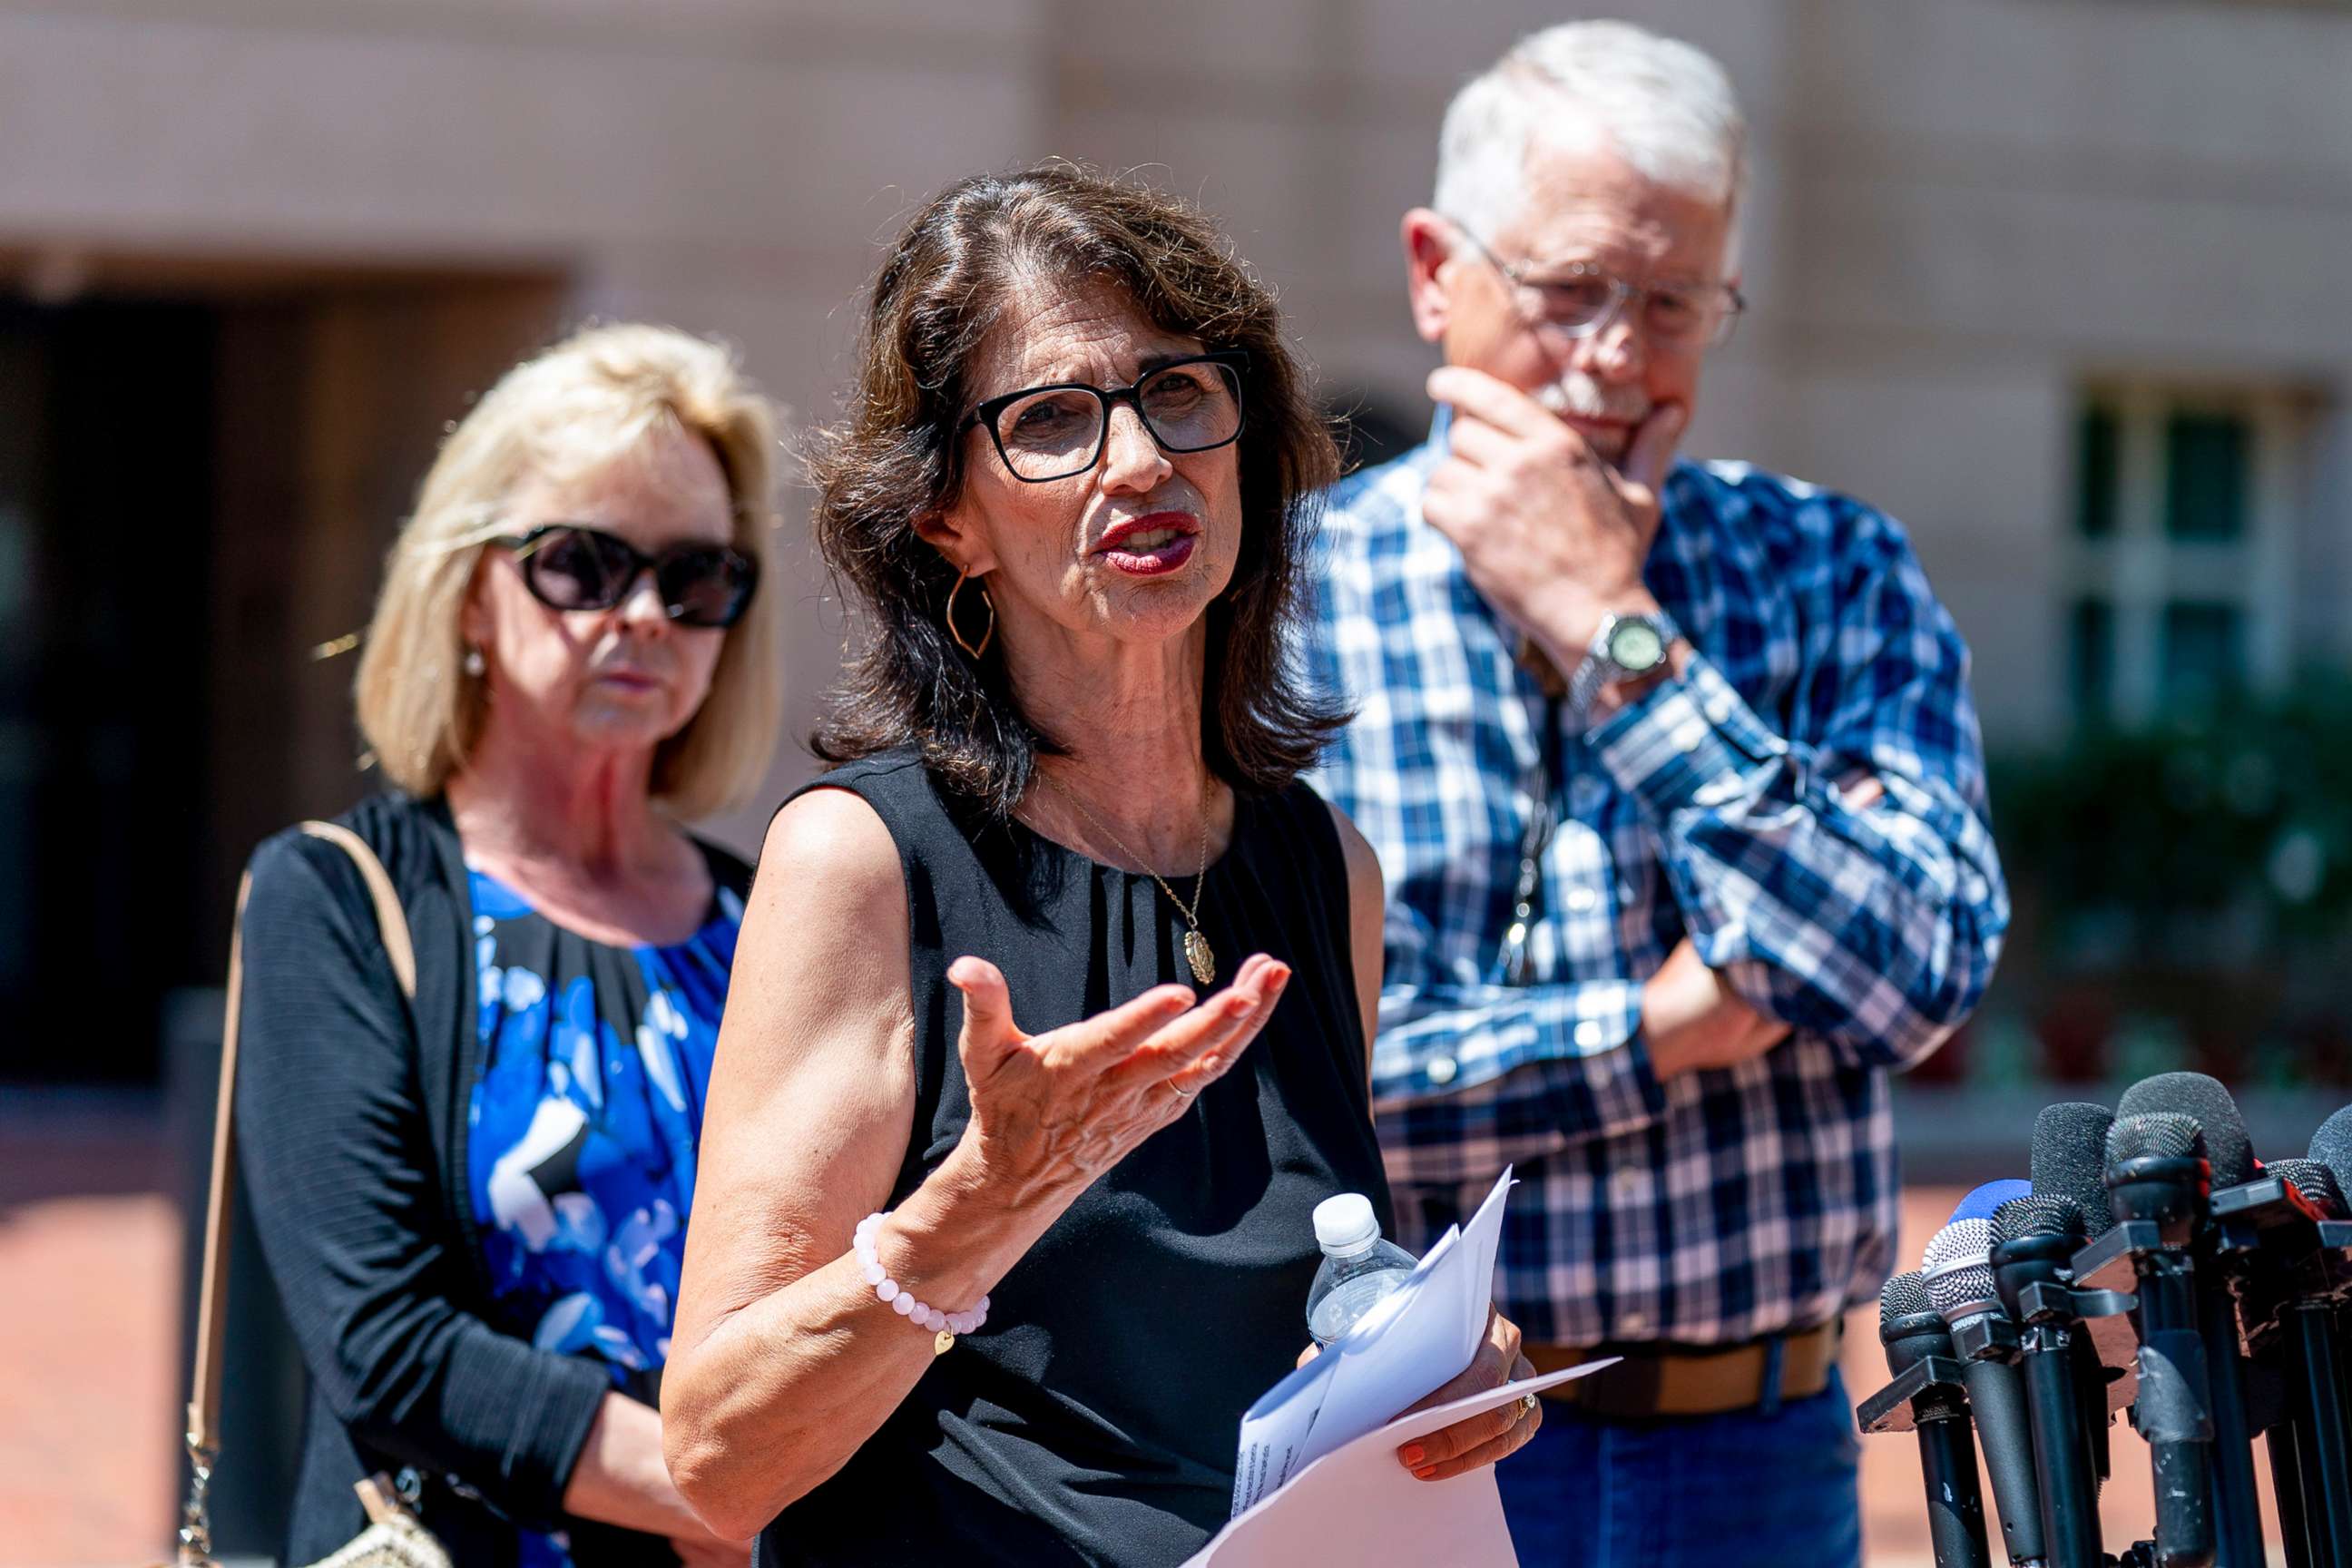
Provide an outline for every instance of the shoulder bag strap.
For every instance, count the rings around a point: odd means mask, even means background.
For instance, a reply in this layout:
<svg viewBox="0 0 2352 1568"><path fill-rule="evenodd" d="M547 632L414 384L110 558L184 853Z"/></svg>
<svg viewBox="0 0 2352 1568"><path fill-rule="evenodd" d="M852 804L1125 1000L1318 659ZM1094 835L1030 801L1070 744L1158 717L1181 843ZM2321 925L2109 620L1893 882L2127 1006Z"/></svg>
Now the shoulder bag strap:
<svg viewBox="0 0 2352 1568"><path fill-rule="evenodd" d="M242 984L242 922L251 879L248 872L238 890L226 988L212 1160L208 1187L194 1361L185 1439L192 1467L192 1484L180 1533L182 1563L210 1562L206 1498L211 1470L218 1453L218 1427L229 1269L229 1227L234 1210L234 1110ZM397 892L378 857L360 836L336 824L313 820L300 824L304 834L335 844L352 860L369 891L381 940L403 996L413 1001L417 984L411 933Z"/></svg>

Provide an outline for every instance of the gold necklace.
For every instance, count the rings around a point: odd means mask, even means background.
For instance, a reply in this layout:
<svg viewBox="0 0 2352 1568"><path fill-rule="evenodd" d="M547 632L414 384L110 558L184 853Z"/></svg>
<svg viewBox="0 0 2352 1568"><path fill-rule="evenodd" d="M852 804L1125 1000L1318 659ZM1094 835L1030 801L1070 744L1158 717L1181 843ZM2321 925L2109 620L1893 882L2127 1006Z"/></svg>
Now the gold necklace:
<svg viewBox="0 0 2352 1568"><path fill-rule="evenodd" d="M1216 973L1213 950L1200 930L1197 916L1205 878L1208 809L1204 801L1202 812L1198 864L1192 902L1189 907L1143 858L1136 854L1076 795L1040 769L1034 776L1071 804L1094 828L1103 834L1131 863L1140 866L1185 918L1188 928L1182 944L1185 959L1202 985L1213 984Z"/></svg>

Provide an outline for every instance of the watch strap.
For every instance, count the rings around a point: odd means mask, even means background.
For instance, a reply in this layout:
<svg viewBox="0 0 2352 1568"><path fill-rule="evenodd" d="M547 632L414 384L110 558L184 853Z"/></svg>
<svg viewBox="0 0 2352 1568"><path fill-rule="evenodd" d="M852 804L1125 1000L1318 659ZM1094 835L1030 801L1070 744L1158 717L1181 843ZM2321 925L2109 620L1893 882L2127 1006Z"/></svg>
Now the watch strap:
<svg viewBox="0 0 2352 1568"><path fill-rule="evenodd" d="M1612 658L1609 650L1613 633L1625 621L1647 622L1658 635L1662 651L1668 650L1682 634L1671 616L1662 611L1632 615L1611 614L1603 617L1586 655L1570 679L1566 702L1567 717L1577 729L1585 727L1593 702L1604 687L1630 673Z"/></svg>

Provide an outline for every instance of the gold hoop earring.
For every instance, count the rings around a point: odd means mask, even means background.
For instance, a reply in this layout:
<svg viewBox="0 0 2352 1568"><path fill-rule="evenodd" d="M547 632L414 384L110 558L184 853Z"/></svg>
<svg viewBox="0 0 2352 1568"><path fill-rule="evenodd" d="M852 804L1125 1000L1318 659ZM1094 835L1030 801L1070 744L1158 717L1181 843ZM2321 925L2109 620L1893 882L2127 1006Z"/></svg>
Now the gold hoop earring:
<svg viewBox="0 0 2352 1568"><path fill-rule="evenodd" d="M943 620L956 645L976 661L983 655L991 643L996 627L996 618L992 602L984 585L980 591L982 601L989 610L988 626L977 646L968 641L957 625L954 613L955 600L964 583L971 575L969 569L961 570L943 610Z"/></svg>

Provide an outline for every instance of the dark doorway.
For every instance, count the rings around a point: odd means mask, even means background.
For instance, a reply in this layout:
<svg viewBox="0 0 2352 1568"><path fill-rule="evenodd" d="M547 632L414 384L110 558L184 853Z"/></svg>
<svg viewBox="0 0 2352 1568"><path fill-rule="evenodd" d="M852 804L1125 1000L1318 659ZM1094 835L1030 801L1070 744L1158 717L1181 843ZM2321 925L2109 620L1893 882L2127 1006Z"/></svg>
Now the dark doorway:
<svg viewBox="0 0 2352 1568"><path fill-rule="evenodd" d="M51 307L0 301L0 1008L7 1018L5 1076L31 1081L151 1081L155 1074L159 1006L168 990L204 979L191 930L203 845L193 826L207 817L208 569L214 532L213 413L217 318L203 305L97 302Z"/></svg>
<svg viewBox="0 0 2352 1568"><path fill-rule="evenodd" d="M562 284L553 276L360 270L97 257L68 301L0 293L0 1084L158 1085L163 1042L215 1024L237 875L257 841L303 816L332 816L370 788L350 713L351 659L315 660L310 651L364 625L387 547L445 429L512 361L550 339L560 323Z"/></svg>

